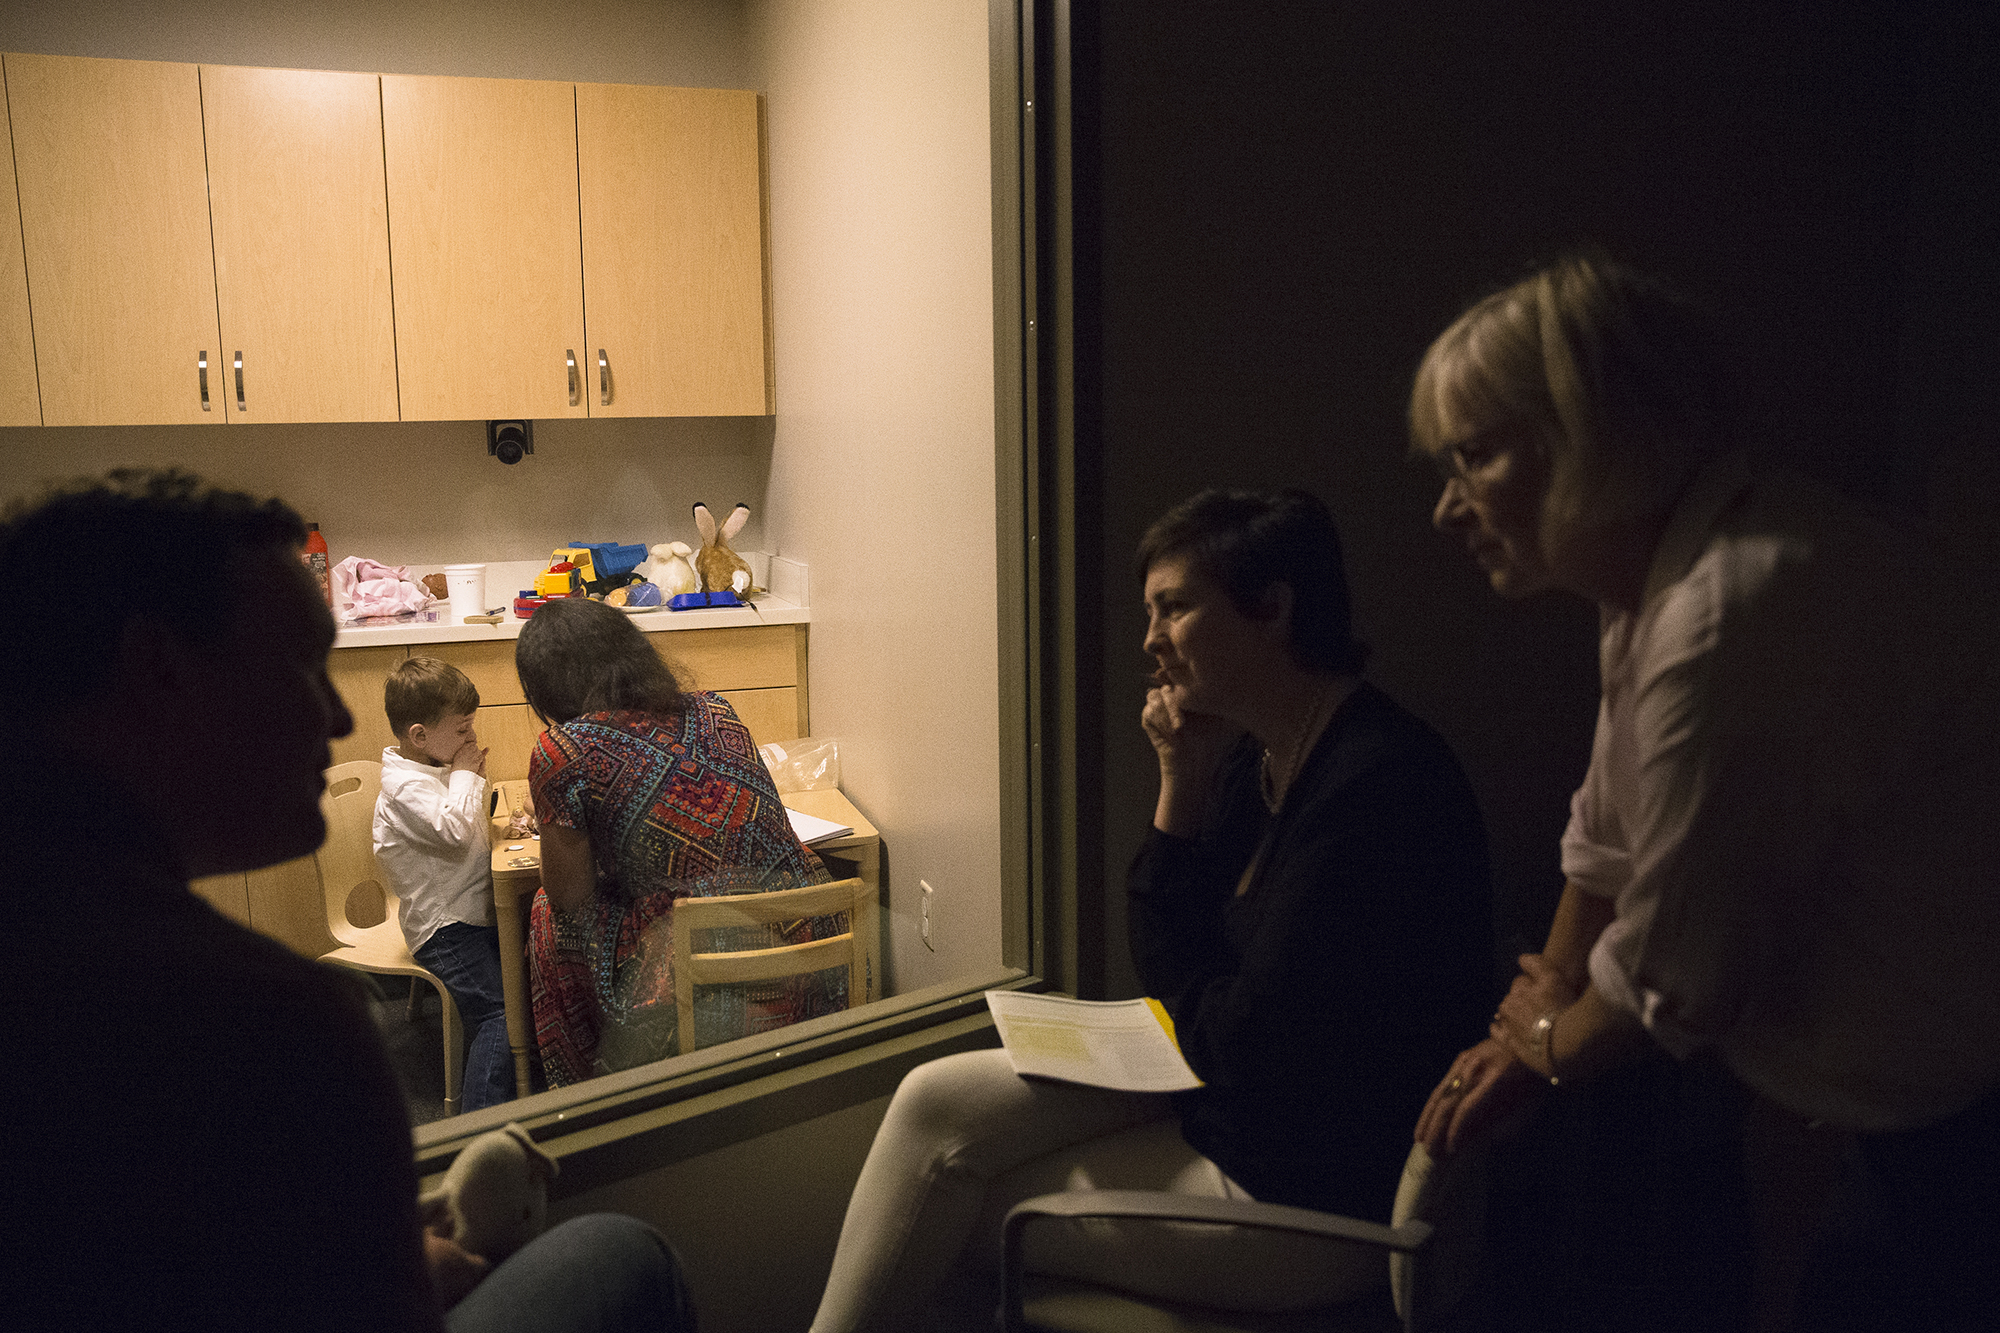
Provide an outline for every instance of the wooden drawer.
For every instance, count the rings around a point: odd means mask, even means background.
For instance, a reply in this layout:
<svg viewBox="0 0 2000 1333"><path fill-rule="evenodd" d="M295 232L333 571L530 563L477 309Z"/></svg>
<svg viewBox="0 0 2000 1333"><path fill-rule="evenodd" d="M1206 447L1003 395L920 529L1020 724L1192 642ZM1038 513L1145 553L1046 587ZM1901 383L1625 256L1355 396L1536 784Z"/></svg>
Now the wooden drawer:
<svg viewBox="0 0 2000 1333"><path fill-rule="evenodd" d="M478 690L482 707L493 705L523 704L525 700L515 667L515 639L503 639L488 642L452 643L414 645L409 648L410 654L432 656L451 664L464 673Z"/></svg>
<svg viewBox="0 0 2000 1333"><path fill-rule="evenodd" d="M722 691L801 686L804 682L805 626L773 625L655 633L648 636L656 651L673 668L682 689Z"/></svg>

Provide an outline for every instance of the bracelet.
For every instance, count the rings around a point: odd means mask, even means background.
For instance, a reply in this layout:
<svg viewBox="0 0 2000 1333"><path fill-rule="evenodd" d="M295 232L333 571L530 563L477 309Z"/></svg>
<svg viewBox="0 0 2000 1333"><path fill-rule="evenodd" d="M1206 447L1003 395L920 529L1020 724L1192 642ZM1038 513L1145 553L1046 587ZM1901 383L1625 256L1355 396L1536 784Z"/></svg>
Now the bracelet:
<svg viewBox="0 0 2000 1333"><path fill-rule="evenodd" d="M1553 1056L1553 1036L1557 1015L1555 1011L1539 1016L1533 1025L1531 1030L1545 1064L1549 1070L1548 1081L1551 1086L1559 1086L1560 1081L1556 1074Z"/></svg>

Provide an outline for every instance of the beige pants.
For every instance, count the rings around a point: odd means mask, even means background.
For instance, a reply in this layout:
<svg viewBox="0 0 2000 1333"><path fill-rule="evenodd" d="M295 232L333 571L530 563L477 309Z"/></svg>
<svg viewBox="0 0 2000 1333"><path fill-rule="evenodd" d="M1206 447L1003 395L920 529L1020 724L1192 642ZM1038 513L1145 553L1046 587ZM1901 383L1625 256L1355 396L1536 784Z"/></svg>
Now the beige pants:
<svg viewBox="0 0 2000 1333"><path fill-rule="evenodd" d="M969 1305L974 1327L991 1329L992 1305L979 1306L997 1283L1001 1222L1011 1205L1038 1194L1075 1189L1159 1189L1202 1196L1248 1198L1248 1193L1184 1142L1169 1099L1017 1077L1002 1050L948 1056L913 1070L896 1092L853 1192L813 1333L939 1328L939 1306ZM1292 1308L1336 1300L1387 1281L1383 1258L1302 1237L1239 1234L1234 1228L1156 1223L1046 1222L1029 1232L1029 1271L1064 1276L1118 1275L1118 1285L1142 1295L1216 1301L1238 1293L1265 1308Z"/></svg>

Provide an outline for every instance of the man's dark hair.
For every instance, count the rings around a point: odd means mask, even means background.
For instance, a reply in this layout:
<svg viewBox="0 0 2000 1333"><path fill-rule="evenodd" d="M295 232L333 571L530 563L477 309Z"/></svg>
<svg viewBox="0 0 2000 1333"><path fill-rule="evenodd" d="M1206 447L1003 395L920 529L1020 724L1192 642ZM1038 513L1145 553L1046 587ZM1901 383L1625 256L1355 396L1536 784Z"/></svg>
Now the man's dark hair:
<svg viewBox="0 0 2000 1333"><path fill-rule="evenodd" d="M526 700L545 725L556 726L589 713L626 710L665 714L682 712L688 703L674 675L626 614L605 604L580 597L553 599L536 610L516 641L516 667Z"/></svg>
<svg viewBox="0 0 2000 1333"><path fill-rule="evenodd" d="M1315 495L1289 487L1275 492L1207 489L1169 511L1150 526L1139 543L1135 565L1142 581L1156 561L1185 556L1194 570L1221 585L1237 612L1253 615L1274 583L1287 584L1293 595L1289 645L1298 664L1308 669L1348 673L1361 671L1369 650L1353 637L1349 594L1340 539L1329 510Z"/></svg>
<svg viewBox="0 0 2000 1333"><path fill-rule="evenodd" d="M62 708L92 697L114 665L127 624L140 615L155 621L189 644L213 645L229 637L238 608L235 591L221 574L243 553L297 550L307 533L300 516L283 502L210 487L184 470L118 469L104 475L55 485L39 498L12 503L0 521L0 665L0 694L15 717L32 727Z"/></svg>

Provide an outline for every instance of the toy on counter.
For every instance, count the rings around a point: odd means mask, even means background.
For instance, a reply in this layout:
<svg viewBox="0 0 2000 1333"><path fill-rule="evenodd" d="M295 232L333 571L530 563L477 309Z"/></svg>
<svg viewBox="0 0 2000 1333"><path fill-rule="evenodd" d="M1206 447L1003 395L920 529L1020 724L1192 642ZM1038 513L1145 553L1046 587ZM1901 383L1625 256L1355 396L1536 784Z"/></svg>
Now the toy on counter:
<svg viewBox="0 0 2000 1333"><path fill-rule="evenodd" d="M655 545L650 549L651 571L648 577L659 589L665 598L700 591L700 580L689 560L693 550L685 543L676 541Z"/></svg>
<svg viewBox="0 0 2000 1333"><path fill-rule="evenodd" d="M521 619L530 618L535 610L552 598L583 596L608 599L611 594L643 581L636 568L647 555L644 544L594 543L573 542L552 552L549 566L535 577L532 589L522 589L514 604L514 614ZM652 603L635 603L659 605L657 589Z"/></svg>
<svg viewBox="0 0 2000 1333"><path fill-rule="evenodd" d="M523 620L530 619L535 611L550 599L583 595L581 581L576 565L565 557L570 553L565 549L558 549L548 568L536 575L531 588L522 589L513 604L514 615Z"/></svg>
<svg viewBox="0 0 2000 1333"><path fill-rule="evenodd" d="M582 588L580 575L575 564L563 557L564 553L559 551L547 569L535 576L533 590L534 596L541 600L558 597L581 595Z"/></svg>
<svg viewBox="0 0 2000 1333"><path fill-rule="evenodd" d="M601 599L613 590L641 580L635 568L647 555L644 544L586 543L573 541L570 545L556 549L551 555L549 568L535 579L535 592L542 597L584 594Z"/></svg>
<svg viewBox="0 0 2000 1333"><path fill-rule="evenodd" d="M631 609L647 608L656 609L663 605L661 589L650 581L640 581L611 591L603 599L606 604Z"/></svg>
<svg viewBox="0 0 2000 1333"><path fill-rule="evenodd" d="M752 576L748 565L727 544L742 528L750 515L748 505L739 502L719 530L705 504L697 501L693 507L694 520L703 538L703 545L695 557L694 566L700 577L702 590L711 593L729 591L741 600L751 591Z"/></svg>
<svg viewBox="0 0 2000 1333"><path fill-rule="evenodd" d="M674 596L668 602L669 608L676 611L706 608L739 607L745 603L733 592L726 589L720 591L687 593Z"/></svg>
<svg viewBox="0 0 2000 1333"><path fill-rule="evenodd" d="M496 1264L542 1233L545 1225L549 1182L559 1173L559 1165L518 1123L510 1122L501 1128L478 1136L461 1151L443 1177L440 1188L420 1196L419 1209L426 1229L450 1238L463 1249Z"/></svg>

